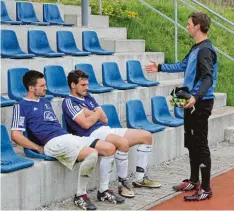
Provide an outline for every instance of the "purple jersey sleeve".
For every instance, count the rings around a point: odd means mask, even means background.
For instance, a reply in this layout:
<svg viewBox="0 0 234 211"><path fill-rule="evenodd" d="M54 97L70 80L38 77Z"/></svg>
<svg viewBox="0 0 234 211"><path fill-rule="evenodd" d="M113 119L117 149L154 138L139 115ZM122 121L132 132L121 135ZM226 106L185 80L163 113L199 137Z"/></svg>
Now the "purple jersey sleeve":
<svg viewBox="0 0 234 211"><path fill-rule="evenodd" d="M82 109L79 104L77 104L74 102L69 98L65 98L62 106L63 112L67 114L70 118L74 120L81 111L82 113Z"/></svg>
<svg viewBox="0 0 234 211"><path fill-rule="evenodd" d="M14 104L13 111L13 115L12 119L11 130L16 130L25 131L26 127L26 113L25 111L20 104L16 104L15 106Z"/></svg>

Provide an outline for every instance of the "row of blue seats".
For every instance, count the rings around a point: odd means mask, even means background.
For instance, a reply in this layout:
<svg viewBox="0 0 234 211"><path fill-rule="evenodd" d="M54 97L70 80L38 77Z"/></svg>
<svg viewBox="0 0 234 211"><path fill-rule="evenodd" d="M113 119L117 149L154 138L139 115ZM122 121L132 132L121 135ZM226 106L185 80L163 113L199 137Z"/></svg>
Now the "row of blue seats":
<svg viewBox="0 0 234 211"><path fill-rule="evenodd" d="M41 30L32 30L28 31L28 54L22 51L19 44L15 31L2 29L0 32L1 46L1 58L21 59L25 59L32 58L36 56L51 57L61 57L66 55L77 56L87 56L91 54L106 55L111 55L115 53L112 51L107 51L102 48L100 44L99 39L95 31L82 31L82 41L83 51L79 50L77 46L72 31L56 31L57 41L57 52L53 51L50 46L49 41L45 32Z"/></svg>
<svg viewBox="0 0 234 211"><path fill-rule="evenodd" d="M79 69L85 72L89 75L89 87L88 91L91 93L102 93L109 92L115 89L124 90L136 88L138 86L145 86L143 87L155 86L159 84L159 82L149 80L145 78L140 62L136 60L130 60L126 62L127 70L127 79L128 83L123 80L120 73L119 68L117 63L113 62L104 62L102 65L102 76L103 86L98 83L92 66L91 64L79 64L75 65L75 69ZM56 97L65 97L69 95L69 88L67 82L66 76L64 70L62 66L54 65L44 66L44 71L45 79L47 83L47 94L46 98L51 99L55 96ZM10 99L18 101L22 100L26 95L26 90L22 82L23 75L30 69L26 68L12 68L8 70L8 94Z"/></svg>
<svg viewBox="0 0 234 211"><path fill-rule="evenodd" d="M72 26L75 24L69 23L65 23L62 18L58 7L56 4L43 4L43 22L40 22L37 17L32 3L28 2L16 2L16 21L14 21L10 18L4 1L1 1L1 24L11 24L13 25L30 24L42 26L55 25Z"/></svg>
<svg viewBox="0 0 234 211"><path fill-rule="evenodd" d="M179 119L172 116L171 115L168 108L165 97L158 96L151 99L152 107L152 118L153 122L151 122L147 119L143 105L140 100L131 100L126 103L127 123L127 128L143 129L153 133L161 131L165 129L165 126L178 126L183 125L183 119ZM5 126L1 125L1 173L5 173L29 167L33 165L34 161L20 156L15 153L12 147L11 141L8 134ZM113 105L101 105L102 108L106 114L108 119L108 124L110 127L121 128L122 126L119 119L116 109ZM39 154L35 151L24 148L25 155L31 158L43 159L45 160L52 161L56 159L45 155ZM65 130L66 128L66 124L63 117L62 125ZM182 118L181 116L178 117Z"/></svg>

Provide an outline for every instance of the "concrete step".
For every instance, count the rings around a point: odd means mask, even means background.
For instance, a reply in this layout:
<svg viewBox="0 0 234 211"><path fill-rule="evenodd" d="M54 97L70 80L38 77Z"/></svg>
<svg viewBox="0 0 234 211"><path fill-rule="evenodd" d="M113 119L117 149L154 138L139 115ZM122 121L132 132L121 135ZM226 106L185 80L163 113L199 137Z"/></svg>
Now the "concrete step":
<svg viewBox="0 0 234 211"><path fill-rule="evenodd" d="M6 191L1 195L1 209L9 209L13 210L20 209L33 209L38 208L44 205L47 205L54 201L64 199L72 196L76 191L77 185L78 164L72 172L56 161L51 162L47 161L41 161L35 160L35 165L30 168L6 174L1 174L2 190ZM152 152L149 159L149 166L158 165L163 162L169 160L183 156L187 152L183 147L183 126L173 128L166 128L166 130L153 134L153 145ZM213 144L224 140L224 129L234 124L234 107L221 107L223 108L214 109L212 115L209 119L209 143ZM129 154L129 174L135 171L136 152L135 154L136 147L132 147ZM92 178L91 182L87 188L91 189L95 188L97 184L97 170ZM116 180L116 170L112 175L111 181ZM21 150L22 154L22 149L16 149L17 153ZM14 194L12 194L12 190L14 190Z"/></svg>
<svg viewBox="0 0 234 211"><path fill-rule="evenodd" d="M16 32L19 42L20 46L24 52L28 52L28 45L27 36L28 30L42 30L46 32L49 41L50 47L51 45L52 50L57 51L56 32L57 31L61 30L72 31L78 48L82 50L82 31L93 30L97 32L99 38L101 39L126 40L127 38L127 29L125 28L117 28L113 27L105 28L91 28L85 27L87 28L75 27L53 26L43 26L23 25L19 26L1 25L2 30L3 29L13 30Z"/></svg>
<svg viewBox="0 0 234 211"><path fill-rule="evenodd" d="M182 80L178 80L176 81L171 81L171 83L167 85L162 85L151 87L138 87L135 89L125 90L115 90L111 92L107 93L99 94L93 94L93 95L96 100L100 105L105 104L111 104L115 105L116 108L119 115L120 121L122 122L126 121L126 101L136 99L138 99L142 101L147 115L151 115L151 104L150 99L152 96L156 96L160 95L167 96L170 91L171 90L177 86L181 86ZM1 107L2 120L2 124L6 125L7 128L10 129L11 122L12 108L14 107L3 107L2 109ZM55 111L56 115L60 122L61 122L62 113L61 106L63 99L64 98L53 98L52 103L53 108Z"/></svg>
<svg viewBox="0 0 234 211"><path fill-rule="evenodd" d="M174 87L181 85L181 80L177 80L177 82L172 83L167 86L160 85L155 87L146 88L148 87L138 87L137 89L125 90L127 91L119 90L114 90L113 92L100 94L92 94L92 95L100 105L107 104L113 104L116 108L121 122L125 127L126 115L126 102L129 100L137 99L142 101L147 116L151 117L151 97L156 96L167 96ZM11 121L12 117L12 106L6 107L1 108L1 114L2 124L6 125L6 126L10 132ZM52 101L52 105L58 119L61 122L62 113L61 106L63 98L54 98ZM223 99L221 93L217 94L221 97L215 99L215 108L225 107L226 94L223 94ZM173 116L173 110L171 107L171 112Z"/></svg>
<svg viewBox="0 0 234 211"><path fill-rule="evenodd" d="M74 14L81 15L82 13L81 6L68 5L58 4L57 4L59 8L61 15L61 17L64 17L65 14ZM2 0L5 2L9 16L14 20L16 20L16 2L18 1L10 1ZM43 3L35 2L30 2L33 4L37 18L41 21L43 21ZM91 7L89 7L89 14L91 14Z"/></svg>
<svg viewBox="0 0 234 211"><path fill-rule="evenodd" d="M88 26L90 28L105 28L109 27L109 16L95 15L89 15ZM76 26L81 27L82 25L82 19L81 15L65 14L64 17L65 22L73 23Z"/></svg>
<svg viewBox="0 0 234 211"><path fill-rule="evenodd" d="M174 80L182 78L184 78L184 73L179 72L177 73L168 73L164 72L152 73L146 73L145 69L145 65L151 62L148 61L147 63L143 64L142 65L142 69L143 69L145 74L149 80L157 81L161 80L159 81L173 80L174 78ZM161 62L157 61L155 62L159 62L159 63Z"/></svg>
<svg viewBox="0 0 234 211"><path fill-rule="evenodd" d="M125 81L126 79L126 61L132 59L139 60L143 64L149 63L149 60L154 60L163 63L164 61L164 53L158 52L143 52L141 53L115 53L114 55L104 56L93 55L84 57L75 57L67 56L60 58L45 58L39 57L32 59L21 59L17 60L5 59L1 59L1 94L7 93L7 72L9 68L24 67L37 70L43 72L44 66L49 65L62 65L64 68L66 74L75 68L75 64L84 63L90 63L93 67L98 81L102 83L102 62L116 62L118 65L122 76ZM148 75L154 75L158 82L161 78L165 78L165 73L151 73ZM180 78L180 74L174 72L173 78ZM170 75L169 75L167 79L170 79Z"/></svg>
<svg viewBox="0 0 234 211"><path fill-rule="evenodd" d="M145 52L145 40L118 40L108 39L110 40L104 39L100 39L101 46L106 50L108 50L118 52Z"/></svg>
<svg viewBox="0 0 234 211"><path fill-rule="evenodd" d="M231 127L227 127L224 132L224 135L225 141L232 143L234 143L234 126L229 126Z"/></svg>

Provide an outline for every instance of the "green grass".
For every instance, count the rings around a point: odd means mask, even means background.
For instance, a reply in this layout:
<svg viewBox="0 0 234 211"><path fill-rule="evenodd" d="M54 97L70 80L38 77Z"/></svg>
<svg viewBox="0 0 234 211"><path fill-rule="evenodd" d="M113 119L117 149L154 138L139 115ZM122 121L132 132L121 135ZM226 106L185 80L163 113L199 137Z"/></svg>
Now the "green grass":
<svg viewBox="0 0 234 211"><path fill-rule="evenodd" d="M110 16L110 26L128 27L128 39L146 39L146 51L160 51L165 52L165 62L171 63L174 62L174 25L163 18L159 15L153 12L138 1L127 1L125 3L128 10L132 10L138 12L138 18L129 19L125 19L113 16ZM228 98L227 105L234 105L234 62L230 61L220 54L218 54L219 62L219 71L216 92L223 92L228 94ZM212 41L214 45L234 58L234 37L213 24L209 33L209 37ZM195 42L185 32L180 29L178 33L179 41L179 52L178 59L181 60L188 52L190 48ZM158 9L169 17L173 18L174 12L173 1L155 0L148 1L151 6ZM179 23L185 27L187 23L187 17L193 11L182 5L179 3L178 15ZM227 8L223 7L214 9L229 20L234 21L234 8ZM228 27L234 31L234 29L230 26Z"/></svg>
<svg viewBox="0 0 234 211"><path fill-rule="evenodd" d="M113 1L103 0L103 15L110 15L110 26L117 27L126 27L128 31L128 39L144 39L146 42L146 51L157 52L165 52L165 62L170 63L174 62L174 25L149 9L136 0L117 0ZM231 62L220 54L218 54L219 62L219 71L216 92L223 92L228 94L227 105L234 105L234 62ZM209 36L215 46L234 58L234 36L227 32L212 24ZM187 33L179 29L178 34L179 41L178 58L181 61L195 42L187 35ZM150 5L159 10L171 18L174 18L174 0L146 0ZM224 5L217 5L213 4L208 5L212 9L229 20L234 22L234 7L228 7ZM187 23L187 17L192 11L178 2L178 15L179 23L185 27ZM92 8L92 14L99 14L99 5L97 0L90 0L90 5ZM64 4L80 5L82 1L78 0L60 0ZM128 11L133 11L137 13L137 17L129 17ZM221 21L227 27L234 31L234 28L227 24ZM209 14L211 17L220 22L220 20L213 15ZM192 5L200 10L207 12L199 7L198 8L195 4ZM54 2L54 0L45 0L48 1ZM191 3L191 1L187 0L186 1ZM41 2L44 0L37 0Z"/></svg>

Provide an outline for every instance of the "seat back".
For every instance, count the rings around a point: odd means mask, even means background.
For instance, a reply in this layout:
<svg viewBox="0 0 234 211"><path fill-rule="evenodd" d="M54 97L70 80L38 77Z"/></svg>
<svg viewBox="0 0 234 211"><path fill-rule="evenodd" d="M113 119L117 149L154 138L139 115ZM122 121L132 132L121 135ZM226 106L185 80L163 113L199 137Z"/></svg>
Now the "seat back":
<svg viewBox="0 0 234 211"><path fill-rule="evenodd" d="M83 31L82 34L82 40L83 50L86 51L92 51L92 49L98 50L102 50L97 34L95 31Z"/></svg>
<svg viewBox="0 0 234 211"><path fill-rule="evenodd" d="M123 80L120 73L119 68L117 64L118 63L112 62L104 62L102 65L102 79L104 86L112 86L110 85L114 82L121 82L122 84Z"/></svg>
<svg viewBox="0 0 234 211"><path fill-rule="evenodd" d="M70 31L58 31L56 32L57 42L57 50L58 52L62 52L64 50L77 51L78 49L72 32Z"/></svg>
<svg viewBox="0 0 234 211"><path fill-rule="evenodd" d="M152 117L153 122L155 122L156 119L163 117L169 117L171 116L166 100L167 99L163 96L154 96L156 97L152 97L151 100Z"/></svg>
<svg viewBox="0 0 234 211"><path fill-rule="evenodd" d="M45 32L40 30L32 30L28 31L28 52L31 53L38 53L36 52L45 53L50 52L52 51L50 46L49 43L47 36Z"/></svg>
<svg viewBox="0 0 234 211"><path fill-rule="evenodd" d="M76 64L75 67L75 69L78 69L83 71L88 74L89 78L89 83L90 85L97 84L98 84L93 68L91 64Z"/></svg>
<svg viewBox="0 0 234 211"><path fill-rule="evenodd" d="M14 105L16 102L16 101L5 98L1 96L1 100L0 101L1 101L0 105L1 107L10 106Z"/></svg>
<svg viewBox="0 0 234 211"><path fill-rule="evenodd" d="M183 108L175 107L174 108L174 113L175 117L180 119L184 119L184 109Z"/></svg>
<svg viewBox="0 0 234 211"><path fill-rule="evenodd" d="M136 80L137 79L145 79L141 65L141 63L137 60L128 60L126 64L127 64L127 81L129 82L133 82L133 84Z"/></svg>
<svg viewBox="0 0 234 211"><path fill-rule="evenodd" d="M24 74L30 70L27 68L12 68L8 70L8 94L9 98L13 99L14 100L19 101L23 99L26 96L27 92L23 84L22 79Z"/></svg>
<svg viewBox="0 0 234 211"><path fill-rule="evenodd" d="M139 100L131 100L126 102L126 113L127 123L127 127L132 127L136 126L139 122L146 121L148 122L144 108L142 102Z"/></svg>
<svg viewBox="0 0 234 211"><path fill-rule="evenodd" d="M101 107L104 111L107 117L108 121L108 125L112 128L122 128L117 112L117 111L114 105L110 104L105 104L107 105L101 105Z"/></svg>
<svg viewBox="0 0 234 211"><path fill-rule="evenodd" d="M3 58L5 54L19 54L23 53L19 45L19 43L15 32L11 30L7 30L3 29L0 31L1 47L1 54Z"/></svg>
<svg viewBox="0 0 234 211"><path fill-rule="evenodd" d="M5 2L3 1L1 1L1 15L0 13L1 17L1 20L4 21L11 21L11 19L8 14L8 12L6 8Z"/></svg>
<svg viewBox="0 0 234 211"><path fill-rule="evenodd" d="M32 3L28 2L17 2L16 5L16 12L17 20L22 21L27 20L33 22L39 22L38 17L37 19L36 14L33 6Z"/></svg>
<svg viewBox="0 0 234 211"><path fill-rule="evenodd" d="M52 22L50 21L54 22L59 23L64 23L57 5L55 4L43 4L43 21L46 22Z"/></svg>
<svg viewBox="0 0 234 211"><path fill-rule="evenodd" d="M7 156L7 154L14 154L14 155L16 154L13 149L9 135L5 126L6 125L1 125L1 162L5 159L2 159L3 156Z"/></svg>
<svg viewBox="0 0 234 211"><path fill-rule="evenodd" d="M64 114L62 112L62 128L67 131L68 131L67 125L64 117Z"/></svg>
<svg viewBox="0 0 234 211"><path fill-rule="evenodd" d="M69 88L67 82L65 73L63 67L58 65L49 65L44 67L44 74L47 85L48 92L56 90L62 90L68 93L69 93Z"/></svg>

